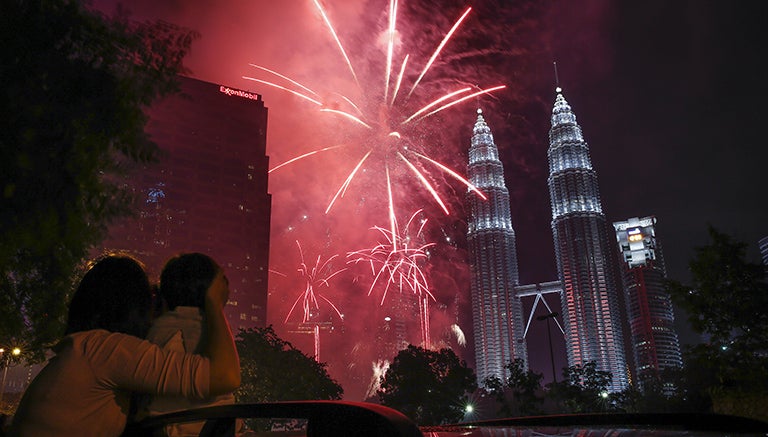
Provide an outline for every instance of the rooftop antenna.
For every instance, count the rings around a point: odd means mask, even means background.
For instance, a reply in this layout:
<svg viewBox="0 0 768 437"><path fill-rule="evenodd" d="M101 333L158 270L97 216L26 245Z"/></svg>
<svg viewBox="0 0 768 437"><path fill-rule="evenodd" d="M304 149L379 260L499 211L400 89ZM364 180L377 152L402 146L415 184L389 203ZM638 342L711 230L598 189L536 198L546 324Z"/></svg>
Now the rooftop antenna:
<svg viewBox="0 0 768 437"><path fill-rule="evenodd" d="M553 62L555 80L556 84L556 92L559 93L562 91L562 90L559 85L559 80L558 76L557 65L556 61Z"/></svg>

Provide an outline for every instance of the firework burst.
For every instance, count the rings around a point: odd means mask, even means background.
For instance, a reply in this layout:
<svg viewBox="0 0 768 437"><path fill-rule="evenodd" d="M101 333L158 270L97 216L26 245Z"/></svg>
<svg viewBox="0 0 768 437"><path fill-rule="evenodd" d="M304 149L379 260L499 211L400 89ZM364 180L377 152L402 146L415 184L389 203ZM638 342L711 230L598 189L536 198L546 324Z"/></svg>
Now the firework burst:
<svg viewBox="0 0 768 437"><path fill-rule="evenodd" d="M367 399L377 394L378 391L381 387L381 382L387 371L389 369L390 363L388 360L378 360L371 363L372 370L372 377L365 395L364 399Z"/></svg>
<svg viewBox="0 0 768 437"><path fill-rule="evenodd" d="M297 271L303 279L305 285L304 290L296 299L286 316L284 323L288 323L291 316L300 303L303 311L302 319L301 323L309 323L312 315L319 311L320 307L320 301L324 302L329 305L342 321L343 315L332 301L317 291L322 287L329 287L329 281L334 277L347 269L345 268L334 270L331 266L332 261L339 256L334 255L323 261L319 254L315 261L315 264L310 267L305 261L304 254L300 244L297 240L296 242L297 246L299 250L301 261Z"/></svg>
<svg viewBox="0 0 768 437"><path fill-rule="evenodd" d="M427 222L426 218L419 218L423 211L419 210L412 215L401 233L394 216L390 217L392 229L386 229L378 226L373 227L383 238L375 247L349 252L347 256L349 264L368 264L374 279L368 291L369 297L383 282L380 305L383 305L389 291L393 287L401 293L408 291L415 295L418 300L420 330L423 344L427 349L430 345L429 312L429 300L435 300L435 296L431 293L427 277L422 268L429 258L429 249L436 243L418 243L424 240L423 229ZM394 210L390 200L390 211ZM418 223L414 232L413 226Z"/></svg>
<svg viewBox="0 0 768 437"><path fill-rule="evenodd" d="M389 290L393 287L399 291L408 290L417 295L435 299L430 291L427 276L421 266L426 262L429 256L428 248L433 247L436 243L414 243L419 239L423 239L423 229L428 219L417 219L423 211L419 210L411 216L403 232L399 234L396 219L394 229L386 229L375 225L372 229L378 231L383 240L371 248L352 251L347 254L348 264L369 264L374 279L368 291L369 297L382 282L384 289L379 303L383 305ZM411 232L412 225L418 221L418 227L415 233Z"/></svg>
<svg viewBox="0 0 768 437"><path fill-rule="evenodd" d="M243 76L243 78L292 94L317 107L321 113L340 119L356 137L350 153L353 163L344 180L335 191L324 212L329 213L337 201L344 197L353 181L369 165L381 165L388 179L396 167L401 175L411 174L448 216L449 210L426 170L432 168L458 181L483 198L483 194L466 179L445 165L428 156L421 142L425 129L424 120L438 113L468 100L503 89L506 85L498 85L485 88L464 86L455 88L441 95L429 96L419 95L420 85L428 75L445 47L470 14L471 8L467 7L448 31L421 68L414 68L409 54L396 53L398 45L397 14L398 0L389 0L388 24L384 32L386 50L380 63L384 65L381 79L370 81L378 86L362 87L360 78L327 12L318 0L312 0L342 58L357 89L357 95L352 97L337 93L343 103L337 106L326 101L319 92L281 73L257 64L249 64L258 71L260 77ZM288 164L321 153L341 148L350 149L349 145L321 148L290 159L272 168L270 173ZM390 215L394 214L390 207Z"/></svg>

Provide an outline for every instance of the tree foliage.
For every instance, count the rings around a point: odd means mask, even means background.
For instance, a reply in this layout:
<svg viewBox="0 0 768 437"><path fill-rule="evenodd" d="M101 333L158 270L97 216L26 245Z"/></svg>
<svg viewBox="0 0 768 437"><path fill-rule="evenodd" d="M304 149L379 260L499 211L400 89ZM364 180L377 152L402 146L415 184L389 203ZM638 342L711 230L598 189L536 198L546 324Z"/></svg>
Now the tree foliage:
<svg viewBox="0 0 768 437"><path fill-rule="evenodd" d="M761 264L749 262L746 255L747 244L736 240L710 226L708 230L711 242L707 245L696 248L695 255L689 264L692 280L690 286L668 280L667 289L676 304L686 310L692 328L707 337L708 342L688 347L685 352L682 387L690 398L696 398L701 405L714 404L713 409L718 410L718 403L734 403L733 398L757 399L757 403L765 405L768 397L768 382L765 371L768 367L768 288L765 267ZM735 401L739 408L748 408L744 401ZM768 411L762 411L762 418L768 417ZM720 409L724 413L731 412Z"/></svg>
<svg viewBox="0 0 768 437"><path fill-rule="evenodd" d="M526 370L524 360L518 358L511 361L505 366L510 373L506 381L502 382L500 378L493 376L486 379L485 384L486 389L499 405L498 417L506 417L527 416L541 414L541 406L543 402L542 381L543 375L530 370Z"/></svg>
<svg viewBox="0 0 768 437"><path fill-rule="evenodd" d="M344 390L327 372L327 364L317 362L277 335L271 326L270 327L241 330L237 336L236 343L240 357L242 378L241 387L234 393L239 403L250 403L301 400L339 400Z"/></svg>
<svg viewBox="0 0 768 437"><path fill-rule="evenodd" d="M383 378L380 389L377 393L382 404L401 411L417 423L424 425L433 425L457 422L463 418L468 394L473 392L477 387L474 371L466 366L465 362L461 361L451 349L435 351L410 345L398 353Z"/></svg>
<svg viewBox="0 0 768 437"><path fill-rule="evenodd" d="M686 310L689 315L689 322L697 332L707 334L713 343L739 348L748 353L768 350L768 310L768 286L765 268L762 264L748 262L746 258L747 243L735 241L729 236L718 231L709 226L710 244L696 248L695 256L688 265L692 276L692 285L684 285L675 281L669 281L667 288L676 303Z"/></svg>
<svg viewBox="0 0 768 437"><path fill-rule="evenodd" d="M0 40L4 41L0 55L0 174L0 308L0 338L5 343L23 344L25 353L33 352L36 358L42 358L42 350L61 334L62 321L76 268L87 255L90 248L101 240L110 220L130 213L130 195L117 176L134 162L150 161L158 155L158 149L143 131L147 120L143 110L159 97L177 91L177 75L185 71L181 62L197 34L166 23L133 23L123 15L110 19L73 0L4 0L0 17Z"/></svg>
<svg viewBox="0 0 768 437"><path fill-rule="evenodd" d="M608 397L608 390L612 377L611 372L598 370L595 362L591 361L581 365L575 365L563 369L563 380L549 385L549 396L558 403L560 411L566 413L581 413L606 411L610 405L610 401Z"/></svg>

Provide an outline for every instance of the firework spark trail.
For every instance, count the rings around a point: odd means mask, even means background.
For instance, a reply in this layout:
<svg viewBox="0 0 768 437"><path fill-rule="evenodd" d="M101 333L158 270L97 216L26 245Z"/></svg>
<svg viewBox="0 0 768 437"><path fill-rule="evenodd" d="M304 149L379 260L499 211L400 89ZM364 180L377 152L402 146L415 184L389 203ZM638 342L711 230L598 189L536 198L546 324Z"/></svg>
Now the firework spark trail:
<svg viewBox="0 0 768 437"><path fill-rule="evenodd" d="M372 152L369 150L364 157L360 160L356 166L350 173L345 181L334 196L327 207L325 211L326 215L329 212L338 197L343 197L349 185L357 172Z"/></svg>
<svg viewBox="0 0 768 437"><path fill-rule="evenodd" d="M404 156L398 151L397 156L403 160L406 164L422 183L435 200L443 210L446 215L449 215L449 211L437 192L432 185L422 173Z"/></svg>
<svg viewBox="0 0 768 437"><path fill-rule="evenodd" d="M247 76L243 76L243 79L250 80L255 82L264 84L278 89L291 93L312 103L319 106L323 106L323 103L312 98L302 93L271 82Z"/></svg>
<svg viewBox="0 0 768 437"><path fill-rule="evenodd" d="M428 243L412 248L412 238L420 238L423 234L423 229L426 223L426 219L422 220L417 231L411 236L411 226L422 211L420 210L411 216L401 235L395 221L394 231L375 226L371 229L378 231L384 237L384 241L371 248L349 252L347 256L349 264L367 263L371 268L374 278L368 292L369 297L381 282L386 280L380 302L382 306L390 288L394 286L402 293L404 289L409 289L420 297L426 297L436 300L429 288L428 278L420 266L429 258L428 249L436 245L433 243Z"/></svg>
<svg viewBox="0 0 768 437"><path fill-rule="evenodd" d="M371 126L359 118L347 112L343 111L326 108L319 109L322 112L326 112L340 115L361 125L369 129L373 129Z"/></svg>
<svg viewBox="0 0 768 437"><path fill-rule="evenodd" d="M276 270L270 269L268 269L269 274L270 273L273 273L278 275L282 277L286 277L289 276L285 274Z"/></svg>
<svg viewBox="0 0 768 437"><path fill-rule="evenodd" d="M257 68L284 79L310 93L319 98L320 96L314 91L310 89L298 82L280 73L262 66L253 63L249 63L250 66Z"/></svg>
<svg viewBox="0 0 768 437"><path fill-rule="evenodd" d="M470 6L456 22L452 28L445 36L438 47L435 51L422 72L411 88L408 94L409 98L413 92L417 87L420 82L424 76L429 70L436 59L453 34L458 28L462 22L464 20L471 10Z"/></svg>
<svg viewBox="0 0 768 437"><path fill-rule="evenodd" d="M375 395L380 388L382 379L385 375L390 366L390 362L387 360L378 360L373 362L372 363L372 377L365 395L364 399L367 399Z"/></svg>
<svg viewBox="0 0 768 437"><path fill-rule="evenodd" d="M303 316L302 323L307 323L312 315L312 310L319 310L319 303L318 298L325 302L335 311L339 318L343 319L343 316L335 304L330 300L324 296L318 293L316 289L321 286L329 287L329 281L337 275L346 270L346 268L334 270L330 267L330 263L339 255L333 255L324 262L321 262L322 258L319 254L316 260L314 266L310 268L306 263L300 243L296 241L300 253L301 261L298 271L305 282L305 289L297 298L286 316L284 323L287 323L294 310L300 302L302 302Z"/></svg>
<svg viewBox="0 0 768 437"><path fill-rule="evenodd" d="M414 152L414 154L432 163L437 166L445 172L452 176L458 180L465 183L469 188L471 190L475 192L480 197L484 200L487 200L487 197L479 190L467 180L454 171L440 163L424 155Z"/></svg>
<svg viewBox="0 0 768 437"><path fill-rule="evenodd" d="M390 231L392 236L397 235L397 223L396 216L394 210L394 201L392 193L391 181L389 172L389 168L387 166L386 170L386 174L388 197L388 207L390 223ZM393 237L392 242L392 247L393 251L397 251L397 241Z"/></svg>
<svg viewBox="0 0 768 437"><path fill-rule="evenodd" d="M393 94L391 99L389 103L389 107L392 107L399 91L406 68L408 63L409 55L406 55L402 63L400 71L398 76Z"/></svg>
<svg viewBox="0 0 768 437"><path fill-rule="evenodd" d="M358 79L352 64L344 49L343 45L338 37L338 36L324 9L320 4L318 0L313 0L314 3L319 12L320 12L325 23L333 37L344 58L357 85L360 87Z"/></svg>
<svg viewBox="0 0 768 437"><path fill-rule="evenodd" d="M407 102L425 77L472 9L468 7L444 36L416 80L412 84L407 95L398 108L392 108L395 104L409 60L409 55L405 54L390 97L390 82L392 82L398 5L397 0L390 0L388 25L386 30L387 44L385 59L385 82L382 102L372 114L367 114L351 99L339 93L334 93L340 96L347 102L357 115L343 110L330 108L315 91L293 79L268 68L254 64L249 65L288 82L288 86L252 77L243 76L245 80L250 80L291 93L320 107L320 111L340 117L366 129L374 136L373 141L366 141L366 146L370 148L349 175L327 206L325 213L329 213L337 198L342 197L363 163L375 149L381 147L384 153L390 153L382 144L387 136L397 138L403 142L392 149L392 154L406 164L445 213L449 213L437 190L429 183L427 177L410 160L418 158L426 161L452 176L472 191L484 197L470 182L434 159L425 159L425 155L413 152L407 145L413 143L394 130L392 126L414 125L433 115L469 99L505 88L503 84L468 94L470 88L463 88L451 91L441 96L407 116L410 111L405 107ZM368 93L370 98L377 94L361 86L351 61L327 13L318 0L313 1L336 45L341 53L358 88L364 95ZM273 171L299 159L314 155L316 150L287 161L269 171ZM393 109L387 113L378 112Z"/></svg>
<svg viewBox="0 0 768 437"><path fill-rule="evenodd" d="M418 116L440 103L457 95L470 91L471 89L470 87L466 87L445 95L435 100L429 104L423 107L407 118L401 124L406 124Z"/></svg>
<svg viewBox="0 0 768 437"><path fill-rule="evenodd" d="M463 102L472 98L480 95L487 94L494 91L506 88L505 84L485 89L463 97L440 107L428 113L417 118L416 121L423 119L437 113L450 107Z"/></svg>
<svg viewBox="0 0 768 437"><path fill-rule="evenodd" d="M452 324L451 327L452 332L455 334L457 341L460 346L465 346L466 344L466 339L465 335L458 324Z"/></svg>
<svg viewBox="0 0 768 437"><path fill-rule="evenodd" d="M267 172L270 173L284 166L302 159L322 152L338 148L342 146L331 146L321 149L312 151L299 156L293 158L274 167Z"/></svg>
<svg viewBox="0 0 768 437"><path fill-rule="evenodd" d="M387 55L385 72L384 101L387 101L388 96L392 62L393 55L397 10L397 0L390 0L389 24L388 35Z"/></svg>

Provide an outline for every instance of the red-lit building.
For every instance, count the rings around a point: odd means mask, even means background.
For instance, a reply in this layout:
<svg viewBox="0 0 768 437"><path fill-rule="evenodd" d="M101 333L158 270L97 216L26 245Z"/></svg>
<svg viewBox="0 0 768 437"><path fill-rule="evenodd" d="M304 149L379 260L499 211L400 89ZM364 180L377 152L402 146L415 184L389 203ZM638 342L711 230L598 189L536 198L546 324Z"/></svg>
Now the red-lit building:
<svg viewBox="0 0 768 437"><path fill-rule="evenodd" d="M634 218L613 223L620 255L620 261L624 288L631 349L634 355L634 365L640 386L649 378L657 378L661 370L668 368L683 367L678 336L674 326L674 312L670 296L665 290L664 283L666 272L660 245L656 238L656 218L651 216L642 218Z"/></svg>
<svg viewBox="0 0 768 437"><path fill-rule="evenodd" d="M268 191L268 159L266 153L267 110L259 94L189 78L181 78L181 93L162 100L150 108L147 131L163 152L159 162L147 165L129 176L128 183L139 199L137 218L123 220L110 228L109 238L104 242L104 250L122 250L134 254L146 263L151 275L156 279L166 260L175 254L194 251L209 254L223 267L229 280L231 293L227 313L233 330L266 325L266 317L271 201Z"/></svg>

